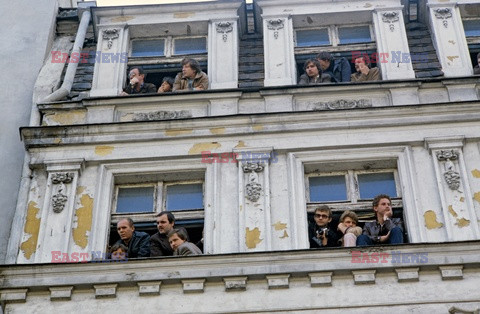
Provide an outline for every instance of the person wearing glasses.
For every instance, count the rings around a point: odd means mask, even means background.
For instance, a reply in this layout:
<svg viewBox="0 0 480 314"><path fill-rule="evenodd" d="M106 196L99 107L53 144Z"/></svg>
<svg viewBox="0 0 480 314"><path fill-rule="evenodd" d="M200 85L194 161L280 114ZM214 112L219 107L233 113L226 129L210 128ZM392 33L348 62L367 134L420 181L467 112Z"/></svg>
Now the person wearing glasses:
<svg viewBox="0 0 480 314"><path fill-rule="evenodd" d="M151 83L147 83L143 80L145 80L146 75L141 67L133 67L129 72L129 82L128 86L124 88L123 92L119 95L126 96L134 94L141 94L156 93L157 90L155 85Z"/></svg>
<svg viewBox="0 0 480 314"><path fill-rule="evenodd" d="M314 223L310 224L309 229L309 236L310 248L334 247L338 246L338 237L336 232L329 227L329 225L332 220L332 213L330 208L326 205L323 205L316 208L314 214Z"/></svg>

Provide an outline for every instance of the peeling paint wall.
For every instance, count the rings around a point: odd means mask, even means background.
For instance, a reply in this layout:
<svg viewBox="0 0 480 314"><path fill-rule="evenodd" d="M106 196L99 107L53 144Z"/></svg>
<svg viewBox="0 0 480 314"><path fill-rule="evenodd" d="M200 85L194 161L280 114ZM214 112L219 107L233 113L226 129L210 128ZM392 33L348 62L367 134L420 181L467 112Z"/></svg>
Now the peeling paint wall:
<svg viewBox="0 0 480 314"><path fill-rule="evenodd" d="M91 231L92 223L93 202L93 198L86 194L80 195L80 201L81 207L77 209L75 213L76 227L73 228L72 234L75 244L84 249L86 248L88 244L89 232Z"/></svg>
<svg viewBox="0 0 480 314"><path fill-rule="evenodd" d="M256 248L256 247L263 239L260 238L260 233L261 233L258 227L257 227L252 230L249 230L251 229L247 227L246 230L246 236L245 243L247 247L247 248L252 249Z"/></svg>
<svg viewBox="0 0 480 314"><path fill-rule="evenodd" d="M86 122L86 110L70 110L65 112L60 112L48 113L43 116L42 124L46 126L61 125L69 125L82 124Z"/></svg>
<svg viewBox="0 0 480 314"><path fill-rule="evenodd" d="M24 229L24 234L30 237L26 240L21 243L20 249L26 259L29 260L35 252L36 250L39 232L40 226L40 218L38 218L40 210L36 202L31 201L28 205L27 212Z"/></svg>

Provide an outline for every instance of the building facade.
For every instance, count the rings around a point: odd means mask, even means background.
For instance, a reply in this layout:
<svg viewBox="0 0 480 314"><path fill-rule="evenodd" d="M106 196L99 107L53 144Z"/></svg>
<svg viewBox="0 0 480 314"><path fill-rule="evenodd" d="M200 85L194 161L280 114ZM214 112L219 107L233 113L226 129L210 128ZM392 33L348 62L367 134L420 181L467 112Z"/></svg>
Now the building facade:
<svg viewBox="0 0 480 314"><path fill-rule="evenodd" d="M51 50L34 87L38 91L30 124L20 129L30 176L21 186L4 266L0 266L0 299L5 313L45 312L53 310L94 313L118 311L118 307L147 312L203 313L248 312L332 312L347 310L362 313L383 311L473 313L480 309L480 294L476 291L480 280L480 150L479 77L472 74L476 54L480 49L479 1L333 1L259 0L250 5L239 0L222 0L213 2L97 8L94 3L78 3L78 9L61 9L56 20L56 31ZM357 211L362 223L374 219L371 204L373 195L386 191L393 198L394 214L405 222L405 245L309 250L308 223L316 206L328 203L337 218L346 209ZM115 223L130 216L140 231L155 232L155 215L162 210L174 210L178 225L185 226L193 240L204 239L204 256L148 258L116 262L102 258L116 237ZM353 62L356 55L368 56L380 69L382 81L297 86L303 62L323 50ZM210 90L118 97L126 84L128 68L141 65L147 73L147 81L158 84L162 77L179 73L181 60L187 56L197 59L209 78ZM51 93L44 86L61 86Z"/></svg>

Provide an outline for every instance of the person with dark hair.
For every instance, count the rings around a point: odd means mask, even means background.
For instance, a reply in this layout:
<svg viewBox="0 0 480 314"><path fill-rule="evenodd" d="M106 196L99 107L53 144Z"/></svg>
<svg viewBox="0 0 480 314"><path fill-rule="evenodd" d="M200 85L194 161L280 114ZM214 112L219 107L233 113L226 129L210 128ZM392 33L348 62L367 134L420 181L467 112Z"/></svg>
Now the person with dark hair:
<svg viewBox="0 0 480 314"><path fill-rule="evenodd" d="M338 246L338 237L335 231L329 228L329 224L332 220L332 213L330 208L326 205L323 205L316 208L314 214L314 223L309 225L309 236L310 248L333 247Z"/></svg>
<svg viewBox="0 0 480 314"><path fill-rule="evenodd" d="M199 255L203 253L196 245L192 243L187 241L187 236L186 232L180 229L173 229L168 233L168 237L171 247L174 252L173 255L176 256Z"/></svg>
<svg viewBox="0 0 480 314"><path fill-rule="evenodd" d="M115 243L110 249L110 258L113 260L126 260L128 256L128 248L124 245L119 243Z"/></svg>
<svg viewBox="0 0 480 314"><path fill-rule="evenodd" d="M367 222L364 226L362 235L358 236L357 241L357 246L363 246L377 244L398 244L403 243L403 224L400 218L392 218L393 213L391 203L391 199L388 195L380 194L375 197L373 201L373 209L376 215L376 221L371 222Z"/></svg>
<svg viewBox="0 0 480 314"><path fill-rule="evenodd" d="M332 55L328 52L322 50L316 57L320 64L323 73L327 74L331 76L331 81L336 83L341 82L350 82L351 76L351 70L350 65L347 59L343 57L338 59L334 59Z"/></svg>
<svg viewBox="0 0 480 314"><path fill-rule="evenodd" d="M473 68L474 72L474 75L480 74L480 53L478 53L477 56L477 65Z"/></svg>
<svg viewBox="0 0 480 314"><path fill-rule="evenodd" d="M378 68L376 67L371 68L370 63L365 57L359 57L354 60L356 72L351 75L351 81L354 82L375 81L380 80L380 72Z"/></svg>
<svg viewBox="0 0 480 314"><path fill-rule="evenodd" d="M121 244L127 247L127 254L128 258L145 257L150 257L150 237L147 233L143 232L135 231L134 223L131 218L125 218L120 220L117 224L117 231L121 239L114 244Z"/></svg>
<svg viewBox="0 0 480 314"><path fill-rule="evenodd" d="M190 58L186 58L182 60L182 72L178 73L175 79L173 88L173 92L179 91L204 90L208 90L208 76L202 71L201 71L199 63L195 60Z"/></svg>
<svg viewBox="0 0 480 314"><path fill-rule="evenodd" d="M175 226L175 218L172 212L167 211L163 211L156 215L156 221L158 232L153 235L150 239L150 256L172 256L173 252L168 239L168 234ZM184 228L178 228L187 234L187 240L188 238L188 234Z"/></svg>
<svg viewBox="0 0 480 314"><path fill-rule="evenodd" d="M304 63L305 74L301 75L300 78L299 85L311 85L331 82L331 78L330 75L322 73L322 70L320 64L317 60L309 59Z"/></svg>
<svg viewBox="0 0 480 314"><path fill-rule="evenodd" d="M141 67L132 67L129 72L129 83L127 87L123 91L120 95L125 96L133 94L140 94L155 93L157 89L155 85L150 83L146 83L145 80L146 75Z"/></svg>
<svg viewBox="0 0 480 314"><path fill-rule="evenodd" d="M174 83L174 79L170 77L164 77L162 81L162 83L157 92L158 93L172 92L173 87Z"/></svg>

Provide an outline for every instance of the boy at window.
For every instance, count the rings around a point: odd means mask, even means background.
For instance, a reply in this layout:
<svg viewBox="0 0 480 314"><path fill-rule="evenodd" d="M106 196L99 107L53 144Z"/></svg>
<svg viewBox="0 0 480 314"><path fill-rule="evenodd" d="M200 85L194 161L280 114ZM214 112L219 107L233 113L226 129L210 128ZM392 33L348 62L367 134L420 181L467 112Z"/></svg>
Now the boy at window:
<svg viewBox="0 0 480 314"><path fill-rule="evenodd" d="M199 64L196 60L188 58L182 59L182 72L178 73L175 79L173 88L173 92L179 91L200 90L208 90L208 77L200 68Z"/></svg>
<svg viewBox="0 0 480 314"><path fill-rule="evenodd" d="M196 245L192 243L187 241L187 234L183 230L179 229L174 229L169 232L168 236L171 247L174 251L173 255L176 256L199 255L203 253Z"/></svg>
<svg viewBox="0 0 480 314"><path fill-rule="evenodd" d="M364 57L360 57L355 59L355 68L357 72L352 74L351 77L351 81L354 82L375 81L380 80L380 73L378 68L376 67L370 68L370 63L366 61Z"/></svg>
<svg viewBox="0 0 480 314"><path fill-rule="evenodd" d="M118 244L114 244L110 249L111 257L112 260L126 260L128 256L127 255L128 248L125 245L117 243Z"/></svg>
<svg viewBox="0 0 480 314"><path fill-rule="evenodd" d="M162 83L157 92L158 93L172 92L174 82L173 78L169 77L164 77L162 81Z"/></svg>
<svg viewBox="0 0 480 314"><path fill-rule="evenodd" d="M391 200L389 196L384 194L380 194L375 197L373 201L373 209L376 215L376 221L366 223L363 229L363 234L357 238L357 246L362 246L385 243L386 244L398 244L403 243L403 224L400 218L392 218L393 213L391 204Z"/></svg>
<svg viewBox="0 0 480 314"><path fill-rule="evenodd" d="M358 216L352 211L347 210L342 214L340 218L340 222L337 228L343 236L340 241L344 247L355 247L356 243L357 237L362 234L362 228L357 226L358 222Z"/></svg>
<svg viewBox="0 0 480 314"><path fill-rule="evenodd" d="M327 205L323 205L315 209L314 218L314 223L309 225L309 236L310 248L331 247L337 246L338 240L337 234L329 227L329 223L332 221L332 217L331 210Z"/></svg>
<svg viewBox="0 0 480 314"><path fill-rule="evenodd" d="M321 67L318 61L312 59L308 59L304 64L305 74L301 75L299 85L312 85L322 83L327 83L332 81L330 75L322 73Z"/></svg>
<svg viewBox="0 0 480 314"><path fill-rule="evenodd" d="M145 77L145 73L141 67L132 67L129 73L129 78L130 80L128 85L123 91L120 95L125 96L132 94L138 94L155 93L157 89L154 84L144 82Z"/></svg>
<svg viewBox="0 0 480 314"><path fill-rule="evenodd" d="M331 76L331 81L336 83L341 82L350 82L351 78L351 70L350 65L347 59L343 57L339 59L334 59L332 55L325 51L321 51L316 57L320 64L323 73L327 74Z"/></svg>

